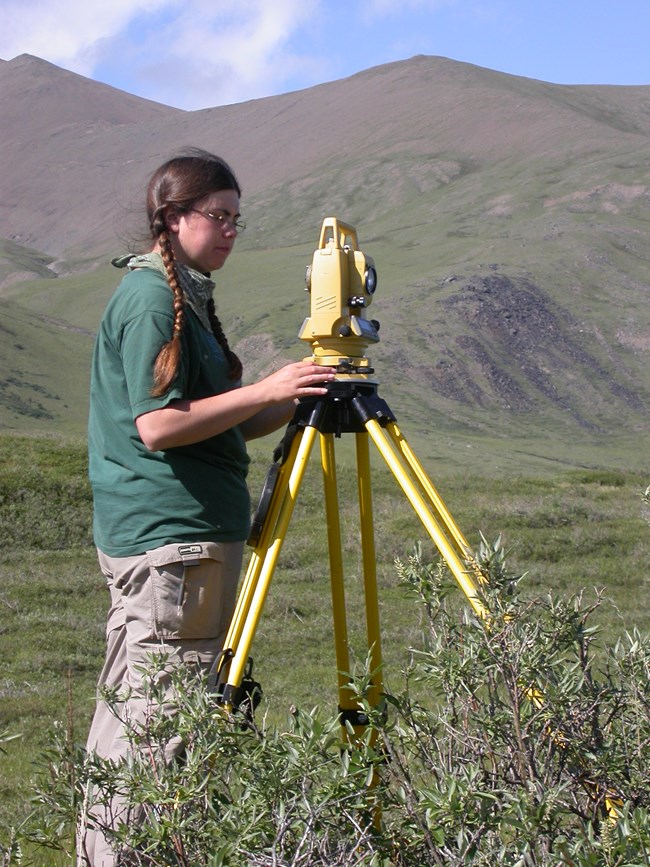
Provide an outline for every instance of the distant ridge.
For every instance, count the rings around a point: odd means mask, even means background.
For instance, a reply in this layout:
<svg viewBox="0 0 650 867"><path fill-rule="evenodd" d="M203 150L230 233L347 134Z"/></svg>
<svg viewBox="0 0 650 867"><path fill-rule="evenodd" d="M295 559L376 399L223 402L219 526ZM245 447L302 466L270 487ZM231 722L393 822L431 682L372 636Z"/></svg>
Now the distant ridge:
<svg viewBox="0 0 650 867"><path fill-rule="evenodd" d="M549 85L442 58L421 57L380 66L339 81L279 96L193 112L184 112L135 97L25 54L0 66L3 173L0 182L0 202L7 203L0 212L0 235L57 257L84 248L94 252L107 247L96 238L111 232L115 203L131 202L129 193L163 157L192 142L220 151L236 165L248 197L258 197L271 188L332 172L354 161L378 160L388 167L393 158L406 155L423 166L419 173L429 174L432 159L444 163L434 173L457 175L511 160L533 161L551 155L573 160L597 157L609 149L630 151L646 145L650 127L650 87L624 88ZM69 209L74 233L50 218L62 205Z"/></svg>
<svg viewBox="0 0 650 867"><path fill-rule="evenodd" d="M132 95L111 86L93 81L85 77L28 54L23 54L10 61L3 61L0 65L0 87L2 95L2 122L7 123L2 140L20 127L23 133L40 129L61 127L71 123L88 123L94 120L117 124L138 122L150 118L163 116L170 117L183 111ZM29 107L29 118L23 109L26 102Z"/></svg>

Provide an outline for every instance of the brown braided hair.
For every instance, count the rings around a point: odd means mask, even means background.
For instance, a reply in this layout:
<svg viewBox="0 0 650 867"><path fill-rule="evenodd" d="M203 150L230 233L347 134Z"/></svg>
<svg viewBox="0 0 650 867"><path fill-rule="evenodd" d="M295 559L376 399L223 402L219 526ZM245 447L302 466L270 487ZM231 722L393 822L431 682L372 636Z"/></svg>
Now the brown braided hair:
<svg viewBox="0 0 650 867"><path fill-rule="evenodd" d="M181 337L185 322L184 301L166 223L167 212L172 208L179 211L191 210L195 203L206 196L222 190L234 190L240 196L241 190L234 174L225 161L209 152L198 149L192 149L167 161L152 176L147 189L147 211L152 240L158 244L165 268L168 282L173 294L174 321L171 339L161 348L154 365L154 383L150 393L154 396L161 396L168 390L177 375L181 356ZM229 366L229 379L238 381L242 375L242 363L230 347L211 299L208 305L208 313L213 333L223 351Z"/></svg>

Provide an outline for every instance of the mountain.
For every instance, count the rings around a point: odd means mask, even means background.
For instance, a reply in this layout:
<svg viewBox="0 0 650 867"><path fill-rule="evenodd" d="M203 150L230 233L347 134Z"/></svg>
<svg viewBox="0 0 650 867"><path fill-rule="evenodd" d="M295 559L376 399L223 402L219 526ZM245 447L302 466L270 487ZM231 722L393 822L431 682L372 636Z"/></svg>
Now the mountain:
<svg viewBox="0 0 650 867"><path fill-rule="evenodd" d="M148 102L25 55L0 64L0 153L4 166L0 183L0 299L26 322L32 318L88 352L101 311L118 278L105 263L141 233L143 190L148 175L160 162L186 144L218 151L234 166L244 189L242 208L250 227L219 279L219 310L254 377L280 359L306 354L295 338L309 300L299 289L324 217L335 215L356 226L362 249L375 260L381 278L371 314L381 321L381 344L368 350L379 371L383 393L423 452L448 464L502 471L596 464L648 466L642 445L650 417L650 245L646 221L650 196L650 87L552 85L437 57L415 57L302 91L190 113ZM52 405L46 427L83 432L84 394L69 399L65 414ZM39 423L0 399L0 424L6 429L38 428ZM51 395L65 392L65 356L56 372L49 364L41 370ZM24 367L12 387L20 395L36 375ZM17 359L5 340L0 356L6 371Z"/></svg>

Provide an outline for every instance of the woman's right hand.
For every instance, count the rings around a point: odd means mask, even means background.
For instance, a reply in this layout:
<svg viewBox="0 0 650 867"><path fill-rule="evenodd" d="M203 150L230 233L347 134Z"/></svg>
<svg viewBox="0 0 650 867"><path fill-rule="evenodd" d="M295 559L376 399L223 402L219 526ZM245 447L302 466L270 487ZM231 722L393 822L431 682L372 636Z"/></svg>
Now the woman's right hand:
<svg viewBox="0 0 650 867"><path fill-rule="evenodd" d="M317 364L310 361L301 361L288 364L261 380L258 384L265 387L267 397L271 403L283 403L287 401L309 396L321 396L327 394L327 390L324 386L335 379L335 369L331 367Z"/></svg>

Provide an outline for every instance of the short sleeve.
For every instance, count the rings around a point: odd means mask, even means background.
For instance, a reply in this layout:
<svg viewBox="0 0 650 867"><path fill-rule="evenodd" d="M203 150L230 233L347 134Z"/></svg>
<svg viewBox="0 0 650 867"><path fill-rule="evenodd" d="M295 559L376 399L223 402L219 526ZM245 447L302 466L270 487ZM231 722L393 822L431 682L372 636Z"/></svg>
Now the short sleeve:
<svg viewBox="0 0 650 867"><path fill-rule="evenodd" d="M182 361L178 376L167 393L159 397L152 397L151 392L153 385L153 372L155 361L163 345L170 339L173 326L172 317L155 311L146 311L128 322L122 331L120 348L127 389L134 419L142 414L167 405L170 401L184 397L182 385L183 378Z"/></svg>

